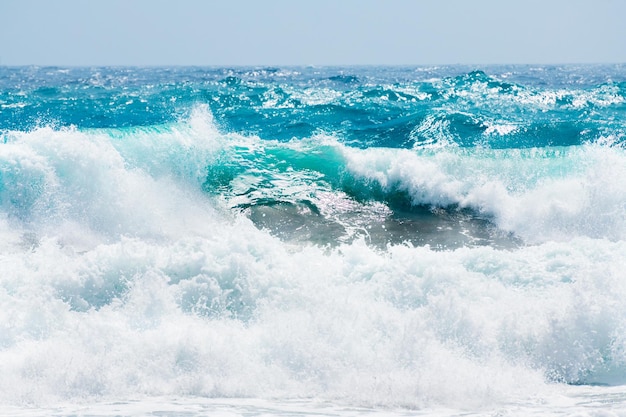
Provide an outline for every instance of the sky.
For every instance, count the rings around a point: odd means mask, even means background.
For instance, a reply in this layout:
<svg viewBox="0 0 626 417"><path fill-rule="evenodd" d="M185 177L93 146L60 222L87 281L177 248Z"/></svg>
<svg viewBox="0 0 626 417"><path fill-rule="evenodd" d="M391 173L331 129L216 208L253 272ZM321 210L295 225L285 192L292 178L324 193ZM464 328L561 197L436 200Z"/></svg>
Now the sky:
<svg viewBox="0 0 626 417"><path fill-rule="evenodd" d="M68 66L135 65L141 66L170 65L232 66L241 65L376 65L622 63L626 63L626 0L248 0L0 0L0 65L47 65Z"/></svg>

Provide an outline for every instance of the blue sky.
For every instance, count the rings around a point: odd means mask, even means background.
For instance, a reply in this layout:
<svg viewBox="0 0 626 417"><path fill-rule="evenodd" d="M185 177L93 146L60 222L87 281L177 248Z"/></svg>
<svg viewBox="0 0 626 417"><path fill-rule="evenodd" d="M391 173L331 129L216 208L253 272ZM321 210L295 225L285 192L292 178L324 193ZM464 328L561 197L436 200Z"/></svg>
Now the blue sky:
<svg viewBox="0 0 626 417"><path fill-rule="evenodd" d="M257 0L174 0L0 0L0 64L7 65L299 65L396 65L531 63L626 63L626 0Z"/></svg>

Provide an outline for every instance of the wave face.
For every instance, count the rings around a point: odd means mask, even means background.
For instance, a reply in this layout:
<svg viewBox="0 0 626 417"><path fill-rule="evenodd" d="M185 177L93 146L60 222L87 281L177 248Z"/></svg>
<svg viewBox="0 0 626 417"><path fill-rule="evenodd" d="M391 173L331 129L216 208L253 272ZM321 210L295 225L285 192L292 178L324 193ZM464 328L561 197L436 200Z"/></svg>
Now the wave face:
<svg viewBox="0 0 626 417"><path fill-rule="evenodd" d="M626 280L626 149L626 66L514 67L366 68L0 68L0 403L17 407L161 396L187 397L314 398L362 407L451 407L473 409L532 400L543 405L570 386L626 384Z"/></svg>

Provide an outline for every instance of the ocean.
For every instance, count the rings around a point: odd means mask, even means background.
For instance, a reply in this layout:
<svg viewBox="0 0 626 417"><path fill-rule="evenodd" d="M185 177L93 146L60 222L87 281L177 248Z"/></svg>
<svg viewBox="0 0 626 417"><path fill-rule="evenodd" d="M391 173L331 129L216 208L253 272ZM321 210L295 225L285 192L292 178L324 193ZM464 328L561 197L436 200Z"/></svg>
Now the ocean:
<svg viewBox="0 0 626 417"><path fill-rule="evenodd" d="M0 415L23 416L552 416L626 416L626 65L511 66L355 67L98 67L94 68L0 67Z"/></svg>

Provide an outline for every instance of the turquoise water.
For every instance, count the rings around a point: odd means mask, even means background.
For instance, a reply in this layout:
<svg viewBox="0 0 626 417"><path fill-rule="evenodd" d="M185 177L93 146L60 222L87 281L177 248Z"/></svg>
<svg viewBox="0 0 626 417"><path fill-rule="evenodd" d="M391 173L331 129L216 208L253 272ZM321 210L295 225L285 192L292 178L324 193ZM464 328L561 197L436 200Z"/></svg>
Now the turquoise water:
<svg viewBox="0 0 626 417"><path fill-rule="evenodd" d="M626 381L626 281L623 274L626 261L626 66L572 66L267 68L98 68L0 67L0 402L8 410L71 410L57 404L133 404L134 399L175 398L197 404L223 399L234 410L233 398L284 405L294 400L345 405L346 415L365 406L371 413L387 410L432 410L480 413L510 408L558 414L561 407L585 413L585 397L601 398L604 386L607 405Z"/></svg>

